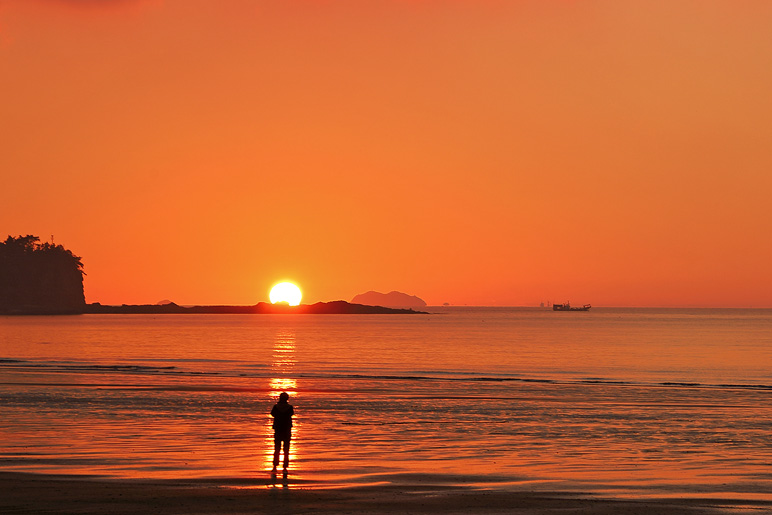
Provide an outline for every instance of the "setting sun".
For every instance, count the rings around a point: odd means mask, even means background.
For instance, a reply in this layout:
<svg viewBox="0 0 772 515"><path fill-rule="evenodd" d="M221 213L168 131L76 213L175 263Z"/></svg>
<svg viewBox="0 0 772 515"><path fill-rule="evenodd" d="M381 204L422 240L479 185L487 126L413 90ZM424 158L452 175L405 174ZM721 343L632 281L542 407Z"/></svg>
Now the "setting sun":
<svg viewBox="0 0 772 515"><path fill-rule="evenodd" d="M300 304L302 297L302 293L298 286L289 282L282 282L275 285L271 290L269 295L270 301L273 304L280 302L286 302L292 306L296 306Z"/></svg>

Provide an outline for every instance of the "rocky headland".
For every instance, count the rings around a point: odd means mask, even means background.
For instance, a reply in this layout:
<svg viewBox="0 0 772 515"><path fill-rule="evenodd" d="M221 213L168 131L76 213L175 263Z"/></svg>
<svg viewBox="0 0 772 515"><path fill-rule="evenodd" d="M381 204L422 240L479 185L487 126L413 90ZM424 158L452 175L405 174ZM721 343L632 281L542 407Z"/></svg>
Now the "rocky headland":
<svg viewBox="0 0 772 515"><path fill-rule="evenodd" d="M10 236L4 242L0 240L0 315L45 315L82 313L85 306L83 283L83 265L80 258L61 245L46 242L42 243L37 236L30 235L14 237Z"/></svg>

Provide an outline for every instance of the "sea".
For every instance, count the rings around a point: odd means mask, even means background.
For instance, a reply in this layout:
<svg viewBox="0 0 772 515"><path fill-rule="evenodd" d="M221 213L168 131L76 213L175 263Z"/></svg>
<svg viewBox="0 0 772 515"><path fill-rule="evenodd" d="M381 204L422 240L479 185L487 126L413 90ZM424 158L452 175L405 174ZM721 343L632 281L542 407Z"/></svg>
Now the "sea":
<svg viewBox="0 0 772 515"><path fill-rule="evenodd" d="M272 465L273 441L269 412L280 392L287 392L296 412L288 482L292 486L315 488L400 482L445 483L473 488L583 492L622 497L726 497L772 501L772 309L652 309L594 308L587 312L554 312L545 308L434 307L427 315L111 315L0 317L0 470L53 474L72 474L121 479L181 479L264 484Z"/></svg>

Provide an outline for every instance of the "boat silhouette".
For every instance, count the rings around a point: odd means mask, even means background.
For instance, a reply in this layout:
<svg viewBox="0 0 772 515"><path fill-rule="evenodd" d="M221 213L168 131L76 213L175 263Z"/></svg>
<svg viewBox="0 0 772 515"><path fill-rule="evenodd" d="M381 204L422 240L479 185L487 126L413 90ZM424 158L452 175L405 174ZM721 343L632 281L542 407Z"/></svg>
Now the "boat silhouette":
<svg viewBox="0 0 772 515"><path fill-rule="evenodd" d="M591 308L591 304L586 304L580 307L571 307L570 303L567 300L564 304L553 303L553 311L587 311Z"/></svg>

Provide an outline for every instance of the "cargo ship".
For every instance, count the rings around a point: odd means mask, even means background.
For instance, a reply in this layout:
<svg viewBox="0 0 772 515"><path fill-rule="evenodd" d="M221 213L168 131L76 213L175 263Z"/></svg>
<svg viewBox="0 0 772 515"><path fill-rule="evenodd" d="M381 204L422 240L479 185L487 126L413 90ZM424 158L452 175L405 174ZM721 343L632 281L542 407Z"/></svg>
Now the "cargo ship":
<svg viewBox="0 0 772 515"><path fill-rule="evenodd" d="M562 304L553 303L553 311L587 311L591 308L591 304L586 304L580 307L572 307L568 301Z"/></svg>

